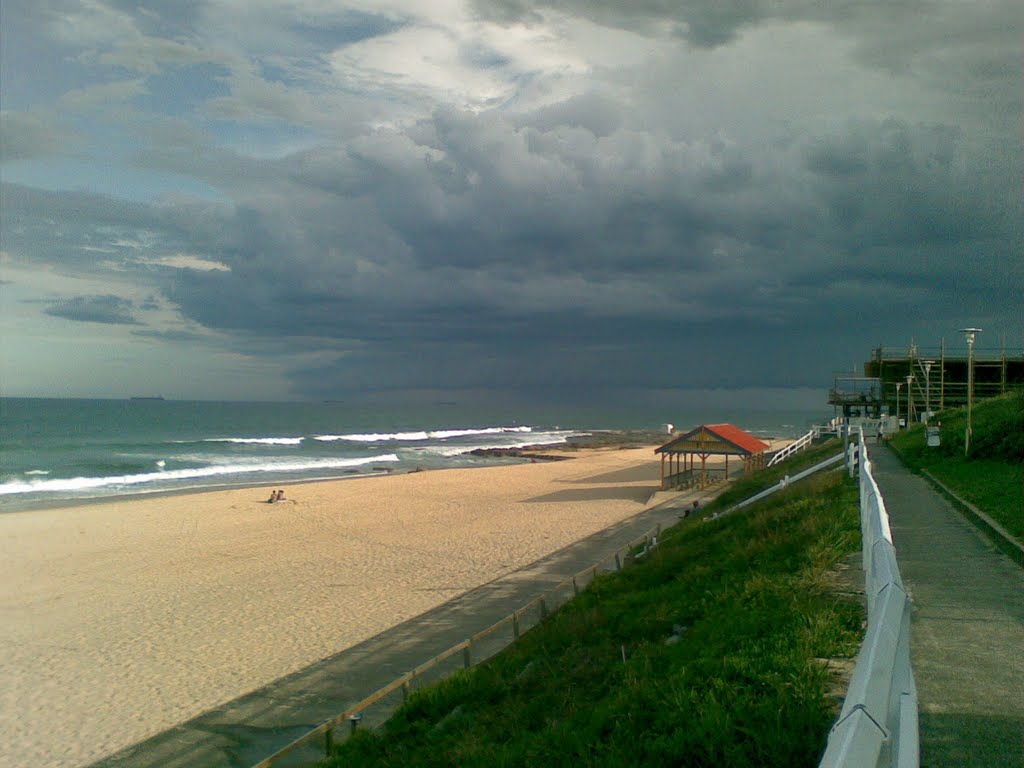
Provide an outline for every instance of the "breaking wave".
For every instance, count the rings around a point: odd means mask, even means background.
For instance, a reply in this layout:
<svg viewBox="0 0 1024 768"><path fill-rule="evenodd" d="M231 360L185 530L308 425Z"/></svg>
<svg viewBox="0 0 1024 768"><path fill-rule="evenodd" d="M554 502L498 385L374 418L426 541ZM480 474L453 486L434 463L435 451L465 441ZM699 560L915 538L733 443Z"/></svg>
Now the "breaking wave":
<svg viewBox="0 0 1024 768"><path fill-rule="evenodd" d="M300 461L276 461L261 463L245 463L178 469L127 475L83 477L26 481L10 481L0 485L0 495L28 493L64 492L103 488L114 488L128 486L144 486L150 483L164 484L168 481L185 480L259 473L284 473L349 468L378 462L399 462L396 454L383 454L378 456L351 458L325 458Z"/></svg>

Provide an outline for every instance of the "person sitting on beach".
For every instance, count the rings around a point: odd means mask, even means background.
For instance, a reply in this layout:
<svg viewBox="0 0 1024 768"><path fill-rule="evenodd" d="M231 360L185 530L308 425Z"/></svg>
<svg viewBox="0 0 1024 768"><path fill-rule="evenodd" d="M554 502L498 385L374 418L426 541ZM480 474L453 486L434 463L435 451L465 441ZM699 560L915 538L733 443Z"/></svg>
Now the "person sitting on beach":
<svg viewBox="0 0 1024 768"><path fill-rule="evenodd" d="M278 492L274 490L272 490L270 496L270 497L267 501L267 503L273 503L277 501L278 497Z"/></svg>
<svg viewBox="0 0 1024 768"><path fill-rule="evenodd" d="M276 501L279 502L285 501L285 497L284 492L283 490L278 490L277 493L276 497Z"/></svg>

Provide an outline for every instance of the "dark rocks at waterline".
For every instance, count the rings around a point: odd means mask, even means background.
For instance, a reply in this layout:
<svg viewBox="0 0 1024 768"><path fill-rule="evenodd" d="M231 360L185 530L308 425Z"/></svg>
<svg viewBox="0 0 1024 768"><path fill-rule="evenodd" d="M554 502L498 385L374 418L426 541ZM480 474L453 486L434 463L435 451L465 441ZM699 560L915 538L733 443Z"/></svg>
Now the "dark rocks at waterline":
<svg viewBox="0 0 1024 768"><path fill-rule="evenodd" d="M515 458L528 459L536 461L558 461L574 458L570 455L557 455L536 453L526 448L488 448L471 450L470 454L477 457L498 458Z"/></svg>
<svg viewBox="0 0 1024 768"><path fill-rule="evenodd" d="M542 461L554 461L572 458L572 452L584 449L604 448L609 449L628 449L652 447L663 444L667 438L663 432L651 431L627 430L629 431L596 431L568 437L566 443L557 445L530 445L511 448L496 448L478 449L471 451L472 455L481 457L518 458Z"/></svg>

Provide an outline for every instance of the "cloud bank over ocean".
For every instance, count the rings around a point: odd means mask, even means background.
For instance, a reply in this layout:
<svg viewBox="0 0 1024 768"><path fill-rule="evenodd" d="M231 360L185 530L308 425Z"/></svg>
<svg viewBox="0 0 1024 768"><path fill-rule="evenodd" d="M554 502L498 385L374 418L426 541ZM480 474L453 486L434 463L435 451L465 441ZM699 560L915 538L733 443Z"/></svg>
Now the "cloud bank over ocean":
<svg viewBox="0 0 1024 768"><path fill-rule="evenodd" d="M356 392L507 391L539 396L645 389L826 386L833 371L858 365L873 345L950 338L964 325L979 325L1022 346L1018 298L1024 290L1019 9L1014 3L896 3L862 8L816 3L680 3L674 10L650 2L238 3L223 0L144 7L119 2L7 3L0 83L5 94L0 242L7 298L3 334L14 366L5 391L56 395L72 378L81 393L159 391L172 396L333 397Z"/></svg>

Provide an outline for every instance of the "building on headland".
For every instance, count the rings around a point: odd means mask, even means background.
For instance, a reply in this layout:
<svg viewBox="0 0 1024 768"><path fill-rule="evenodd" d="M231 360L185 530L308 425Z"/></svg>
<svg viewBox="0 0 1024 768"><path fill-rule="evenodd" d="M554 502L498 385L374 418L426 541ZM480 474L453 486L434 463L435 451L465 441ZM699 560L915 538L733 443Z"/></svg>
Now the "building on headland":
<svg viewBox="0 0 1024 768"><path fill-rule="evenodd" d="M969 357L965 343L952 347L943 339L937 347L922 347L912 342L909 347L901 348L879 346L872 351L871 358L863 364L863 375L836 373L829 395L829 404L846 418L857 417L878 418L884 415L897 416L909 423L920 420L929 412L967 405L969 380ZM996 348L976 347L973 356L973 400L978 400L1001 395L1016 389L1024 389L1024 349L1011 349L1003 345Z"/></svg>

